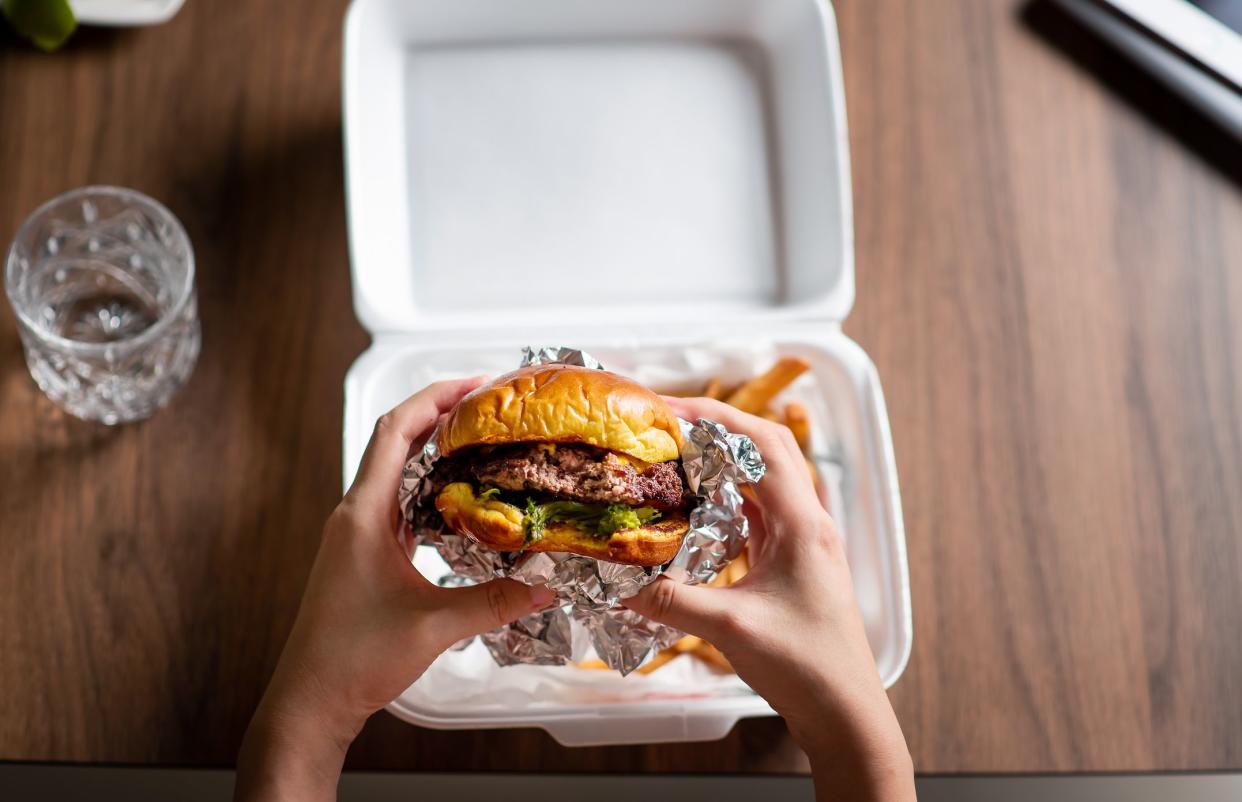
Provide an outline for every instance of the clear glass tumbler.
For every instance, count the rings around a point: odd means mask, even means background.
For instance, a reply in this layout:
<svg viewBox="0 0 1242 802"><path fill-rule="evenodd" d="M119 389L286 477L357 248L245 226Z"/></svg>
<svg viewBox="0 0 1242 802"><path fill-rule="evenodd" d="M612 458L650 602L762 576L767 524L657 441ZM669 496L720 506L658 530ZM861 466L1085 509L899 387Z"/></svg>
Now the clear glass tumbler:
<svg viewBox="0 0 1242 802"><path fill-rule="evenodd" d="M118 187L92 186L70 191L40 206L20 228L9 251L5 271L5 289L15 311L29 369L36 383L51 399L79 418L113 424L146 418L168 401L187 380L199 356L201 338L196 305L194 253L182 225L162 204L138 192Z"/></svg>

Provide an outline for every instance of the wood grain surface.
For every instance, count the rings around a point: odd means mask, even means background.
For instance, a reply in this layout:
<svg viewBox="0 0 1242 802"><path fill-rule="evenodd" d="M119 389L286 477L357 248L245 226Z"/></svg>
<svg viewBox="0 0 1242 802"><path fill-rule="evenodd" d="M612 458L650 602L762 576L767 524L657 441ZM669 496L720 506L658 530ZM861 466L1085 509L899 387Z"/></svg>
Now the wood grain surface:
<svg viewBox="0 0 1242 802"><path fill-rule="evenodd" d="M888 397L907 523L916 634L912 661L891 694L920 772L1242 769L1242 179L1242 148L1043 2L842 0L837 7L844 49L856 209L858 300L846 328L877 361ZM351 311L344 219L339 76L344 1L189 3L171 24L143 31L82 30L63 52L48 57L0 34L0 240L46 197L89 182L128 185L164 200L184 222L197 250L204 353L189 386L168 409L144 424L109 430L68 419L38 392L26 373L9 307L0 316L0 759L229 765L290 625L324 518L339 496L342 375L368 342ZM435 733L376 715L349 754L352 768L583 771L803 771L806 763L777 720L746 721L720 744L565 750L539 731Z"/></svg>

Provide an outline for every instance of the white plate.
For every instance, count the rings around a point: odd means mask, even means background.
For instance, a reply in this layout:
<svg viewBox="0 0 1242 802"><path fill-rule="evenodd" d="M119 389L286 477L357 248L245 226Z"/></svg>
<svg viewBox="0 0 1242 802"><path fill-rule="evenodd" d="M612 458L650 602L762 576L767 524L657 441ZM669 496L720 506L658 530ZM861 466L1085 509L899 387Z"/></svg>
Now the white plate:
<svg viewBox="0 0 1242 802"><path fill-rule="evenodd" d="M70 4L77 19L80 24L111 27L147 26L165 23L178 13L185 0L70 0Z"/></svg>

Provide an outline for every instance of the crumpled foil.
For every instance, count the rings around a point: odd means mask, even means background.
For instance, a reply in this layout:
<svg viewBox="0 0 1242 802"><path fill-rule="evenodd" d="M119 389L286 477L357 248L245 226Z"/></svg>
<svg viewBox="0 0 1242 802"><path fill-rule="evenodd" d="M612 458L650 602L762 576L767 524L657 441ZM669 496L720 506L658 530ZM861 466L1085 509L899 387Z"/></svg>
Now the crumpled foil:
<svg viewBox="0 0 1242 802"><path fill-rule="evenodd" d="M585 352L579 350L563 347L553 346L536 349L528 346L522 349L522 359L519 367L525 367L535 364L555 363L585 367L591 369L604 370L603 365L596 359Z"/></svg>
<svg viewBox="0 0 1242 802"><path fill-rule="evenodd" d="M429 476L440 457L435 434L406 464L398 494L399 507L409 525L400 538L411 559L418 544L434 546L453 573L437 580L446 586L484 582L496 578L509 578L531 585L545 584L557 592L557 602L548 608L480 636L495 661L502 666L519 664L562 665L573 659L576 637L587 637L604 664L628 675L652 653L675 642L683 634L617 605L662 575L689 584L708 583L745 545L749 533L738 485L763 478L764 460L749 437L729 432L719 424L702 418L696 422L680 421L683 437L682 462L690 490L698 502L689 517L690 529L677 555L665 566L652 568L620 564L567 553L500 553L447 529L434 507ZM559 363L602 369L600 362L582 351L562 347L524 348L521 365Z"/></svg>

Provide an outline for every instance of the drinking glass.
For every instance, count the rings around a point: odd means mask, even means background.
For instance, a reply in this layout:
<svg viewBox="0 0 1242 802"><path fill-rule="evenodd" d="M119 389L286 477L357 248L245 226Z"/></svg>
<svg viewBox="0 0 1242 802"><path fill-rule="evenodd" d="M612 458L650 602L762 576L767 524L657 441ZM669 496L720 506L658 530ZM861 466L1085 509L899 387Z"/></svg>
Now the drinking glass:
<svg viewBox="0 0 1242 802"><path fill-rule="evenodd" d="M196 304L194 255L183 226L162 204L134 190L94 185L65 193L40 206L19 229L6 259L5 289L15 312L29 370L36 383L53 401L80 418L112 424L144 419L168 401L187 380L197 360L202 342Z"/></svg>

